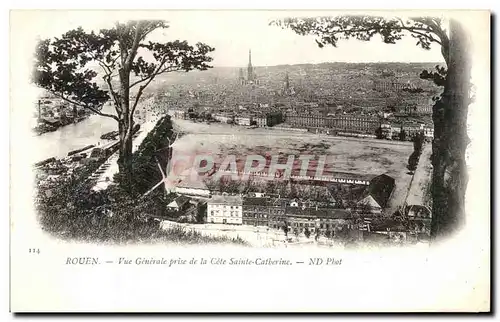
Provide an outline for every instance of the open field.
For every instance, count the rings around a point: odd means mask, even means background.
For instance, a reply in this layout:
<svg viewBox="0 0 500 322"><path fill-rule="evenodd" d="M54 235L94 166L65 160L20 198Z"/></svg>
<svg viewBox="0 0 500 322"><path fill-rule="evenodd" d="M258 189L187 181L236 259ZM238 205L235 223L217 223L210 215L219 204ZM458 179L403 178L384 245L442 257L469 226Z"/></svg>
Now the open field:
<svg viewBox="0 0 500 322"><path fill-rule="evenodd" d="M174 153L209 154L223 156L230 154L244 156L249 154L290 155L310 154L317 155L327 155L328 168L334 171L343 172L349 172L367 175L377 175L385 173L396 180L396 186L389 204L389 212L391 212L404 202L411 178L406 167L408 158L413 150L412 142L407 142L337 137L307 133L297 133L286 131L271 130L263 128L251 129L223 124L205 124L175 119L175 128L186 133L174 143Z"/></svg>

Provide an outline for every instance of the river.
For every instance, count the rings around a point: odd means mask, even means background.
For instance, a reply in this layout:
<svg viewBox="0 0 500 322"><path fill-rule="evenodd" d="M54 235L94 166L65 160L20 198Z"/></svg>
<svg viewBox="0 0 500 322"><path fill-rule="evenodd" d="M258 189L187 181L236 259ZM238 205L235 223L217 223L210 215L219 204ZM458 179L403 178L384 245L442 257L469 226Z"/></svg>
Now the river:
<svg viewBox="0 0 500 322"><path fill-rule="evenodd" d="M84 147L91 144L103 143L108 141L99 139L101 135L110 131L117 130L118 124L114 119L97 115L91 115L91 116L77 123L64 126L53 132L46 133L33 137L33 146L35 147L32 152L36 161L40 161L52 157L61 158L67 156L68 152ZM114 107L106 105L102 111L110 114L114 112Z"/></svg>
<svg viewBox="0 0 500 322"><path fill-rule="evenodd" d="M117 121L111 118L94 114L80 122L61 127L55 131L32 137L32 146L37 147L32 149L31 154L33 157L33 163L44 160L51 157L60 158L67 156L68 152L93 144L102 144L107 143L110 141L100 139L100 136L105 133L118 130L118 125ZM152 110L155 101L151 98L141 101L137 109L138 115L134 115L134 120L138 125L156 118L156 114ZM101 112L116 115L113 105L105 105Z"/></svg>

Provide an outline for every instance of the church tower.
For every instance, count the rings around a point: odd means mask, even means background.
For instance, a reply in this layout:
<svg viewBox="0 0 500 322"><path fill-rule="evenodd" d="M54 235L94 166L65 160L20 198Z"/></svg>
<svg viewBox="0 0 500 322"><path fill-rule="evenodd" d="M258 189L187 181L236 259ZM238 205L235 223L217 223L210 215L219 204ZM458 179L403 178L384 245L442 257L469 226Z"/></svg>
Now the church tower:
<svg viewBox="0 0 500 322"><path fill-rule="evenodd" d="M247 77L248 81L253 81L254 79L254 75L252 63L251 58L251 50L249 50L249 59L247 71Z"/></svg>
<svg viewBox="0 0 500 322"><path fill-rule="evenodd" d="M289 76L288 71L286 71L285 78L285 91L288 92L289 92L290 86L289 80Z"/></svg>
<svg viewBox="0 0 500 322"><path fill-rule="evenodd" d="M242 85L244 85L245 81L244 73L243 68L240 68L239 71L239 83Z"/></svg>

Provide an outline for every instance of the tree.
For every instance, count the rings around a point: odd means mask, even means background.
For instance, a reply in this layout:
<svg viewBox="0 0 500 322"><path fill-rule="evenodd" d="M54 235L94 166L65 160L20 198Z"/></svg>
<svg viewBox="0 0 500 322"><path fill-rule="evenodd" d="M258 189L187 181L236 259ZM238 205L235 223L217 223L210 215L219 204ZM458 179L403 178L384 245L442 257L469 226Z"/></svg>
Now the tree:
<svg viewBox="0 0 500 322"><path fill-rule="evenodd" d="M415 151L420 155L422 151L423 144L425 139L423 133L424 132L420 132L416 134L413 139L414 147L414 151Z"/></svg>
<svg viewBox="0 0 500 322"><path fill-rule="evenodd" d="M409 35L417 40L416 45L426 50L430 49L432 45L439 45L446 67L436 66L436 72L422 71L420 78L431 80L436 84L443 87L443 92L433 106L434 135L432 159L433 169L432 182L433 214L430 236L434 239L443 237L452 233L463 225L465 217L465 193L468 181L467 169L465 159L465 151L469 141L467 134L467 119L468 107L472 100L470 79L471 65L469 45L470 41L461 23L454 19L448 21L433 17L413 17L409 19L379 17L375 16L340 16L336 17L290 18L270 22L283 28L291 28L296 34L317 36L315 40L320 48L328 44L336 47L339 40L352 38L369 42L377 33L385 44L394 44L404 36ZM447 23L449 30L445 30Z"/></svg>
<svg viewBox="0 0 500 322"><path fill-rule="evenodd" d="M418 106L415 104L413 104L410 106L410 110L412 113L416 113L418 110Z"/></svg>
<svg viewBox="0 0 500 322"><path fill-rule="evenodd" d="M383 137L383 132L381 126L380 126L376 129L375 134L377 138L378 139L382 139Z"/></svg>
<svg viewBox="0 0 500 322"><path fill-rule="evenodd" d="M408 170L410 170L412 172L416 170L419 158L419 156L417 152L415 150L410 156L408 160Z"/></svg>
<svg viewBox="0 0 500 322"><path fill-rule="evenodd" d="M284 231L285 235L285 237L288 237L288 233L289 229L288 227L288 223L285 221L282 226L282 230Z"/></svg>
<svg viewBox="0 0 500 322"><path fill-rule="evenodd" d="M309 238L311 234L311 233L308 227L307 226L304 230L304 235L307 237L305 238Z"/></svg>
<svg viewBox="0 0 500 322"><path fill-rule="evenodd" d="M399 139L402 141L406 141L406 139L407 135L405 130L401 127L400 133L399 135Z"/></svg>
<svg viewBox="0 0 500 322"><path fill-rule="evenodd" d="M144 91L157 76L165 73L177 71L204 70L212 67L207 64L213 59L207 55L215 49L203 43L198 43L193 47L186 42L178 40L164 43L147 41L148 36L156 30L169 28L164 21L154 20L150 21L130 21L125 23L117 22L113 28L87 32L80 27L65 33L59 38L40 40L36 47L33 77L34 83L64 100L102 116L112 118L117 121L119 134L119 172L130 182L132 175L132 166L131 162L133 129L135 124L134 115ZM101 109L109 99L113 103L116 114L105 113ZM100 76L103 81L100 86L97 81Z"/></svg>

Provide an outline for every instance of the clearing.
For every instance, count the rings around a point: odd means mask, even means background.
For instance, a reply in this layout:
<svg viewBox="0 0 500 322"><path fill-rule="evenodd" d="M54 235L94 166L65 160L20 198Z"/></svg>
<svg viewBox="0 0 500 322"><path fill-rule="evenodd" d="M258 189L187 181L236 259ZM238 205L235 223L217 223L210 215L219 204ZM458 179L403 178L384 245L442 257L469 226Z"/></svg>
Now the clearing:
<svg viewBox="0 0 500 322"><path fill-rule="evenodd" d="M368 175L373 174L377 175L385 173L395 179L396 186L388 206L386 213L391 214L403 203L407 195L412 176L408 173L407 164L408 158L413 151L413 143L409 142L327 136L323 134L299 133L291 131L262 128L248 129L243 126L234 126L218 123L209 124L192 122L187 120L173 119L175 129L186 133L173 144L174 153L207 154L222 156L230 154L234 154L242 156L250 154L289 155L311 154L318 155L327 155L327 163L332 171L349 172Z"/></svg>

